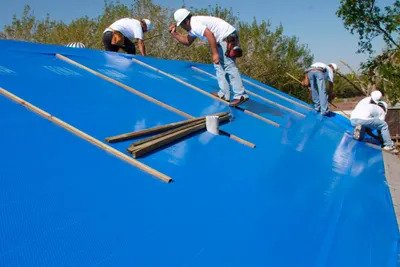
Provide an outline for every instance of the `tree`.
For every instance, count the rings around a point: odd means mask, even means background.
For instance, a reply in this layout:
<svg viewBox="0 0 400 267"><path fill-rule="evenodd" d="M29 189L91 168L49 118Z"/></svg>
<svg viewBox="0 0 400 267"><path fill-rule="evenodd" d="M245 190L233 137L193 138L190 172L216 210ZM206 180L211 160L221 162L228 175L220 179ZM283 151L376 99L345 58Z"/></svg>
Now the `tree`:
<svg viewBox="0 0 400 267"><path fill-rule="evenodd" d="M396 0L392 6L386 6L383 10L378 6L376 5L375 0L340 0L341 4L336 14L343 19L344 25L352 34L357 33L359 36L359 52L364 52L366 51L370 53L373 51L371 41L376 37L382 35L384 40L389 48L395 47L396 49L400 48L399 44L394 39L394 34L399 34L400 16L400 1Z"/></svg>
<svg viewBox="0 0 400 267"><path fill-rule="evenodd" d="M371 57L366 63L362 64L363 74L368 77L369 81L373 83L372 88L377 88L383 91L391 103L394 104L400 100L400 94L399 90L400 86L400 45L396 40L400 33L400 0L396 0L392 5L382 8L378 6L374 0L340 0L341 4L337 12L338 16L343 19L345 28L349 30L352 34L358 34L359 38L359 48L358 52L366 52L372 55L373 50L373 46L372 42L375 37L382 36L387 46L386 50L376 57Z"/></svg>
<svg viewBox="0 0 400 267"><path fill-rule="evenodd" d="M26 5L23 11L22 18L18 19L16 15L13 16L12 23L10 26L5 26L4 29L4 35L5 35L7 39L23 40L30 41L34 41L33 35L34 35L36 24L36 19L33 14L29 5Z"/></svg>
<svg viewBox="0 0 400 267"><path fill-rule="evenodd" d="M243 57L238 61L240 69L243 73L263 82L271 85L296 96L301 99L305 100L309 97L307 90L303 88L286 75L286 72L297 77L302 77L306 68L311 65L313 58L307 46L299 43L297 37L288 37L283 34L284 30L282 25L278 26L275 30L271 29L271 25L269 21L262 21L259 23L254 19L252 23L240 23L239 30L242 48L246 51Z"/></svg>

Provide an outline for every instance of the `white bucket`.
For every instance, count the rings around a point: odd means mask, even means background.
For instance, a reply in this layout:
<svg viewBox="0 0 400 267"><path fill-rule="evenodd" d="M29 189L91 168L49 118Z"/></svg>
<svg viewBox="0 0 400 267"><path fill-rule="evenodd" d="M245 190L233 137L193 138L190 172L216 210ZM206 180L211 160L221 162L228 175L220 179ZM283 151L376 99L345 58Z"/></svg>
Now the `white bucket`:
<svg viewBox="0 0 400 267"><path fill-rule="evenodd" d="M219 117L217 116L206 116L206 127L207 131L215 135L218 135L219 133Z"/></svg>

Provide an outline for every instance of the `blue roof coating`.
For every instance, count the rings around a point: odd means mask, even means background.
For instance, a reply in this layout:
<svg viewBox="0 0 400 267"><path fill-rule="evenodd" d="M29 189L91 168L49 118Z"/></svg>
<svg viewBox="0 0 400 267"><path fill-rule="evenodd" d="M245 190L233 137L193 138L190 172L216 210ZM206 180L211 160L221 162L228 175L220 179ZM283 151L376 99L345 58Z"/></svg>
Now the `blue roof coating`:
<svg viewBox="0 0 400 267"><path fill-rule="evenodd" d="M397 266L399 232L390 194L386 181L381 150L352 139L350 121L339 115L327 118L314 113L308 105L271 87L244 76L246 89L252 92L251 100L240 107L250 112L229 107L206 94L218 89L212 65L57 46L2 40L0 44L0 110L0 144L2 149L0 171L0 266L336 266ZM223 111L231 111L235 119L219 128L257 146L252 148L225 136L201 132L136 160L174 179L174 183L164 183L149 173L119 158L54 122L56 118L124 154L132 140L108 145L103 141L106 137ZM134 94L134 90L144 93L145 97ZM64 56L77 64L65 61Z"/></svg>

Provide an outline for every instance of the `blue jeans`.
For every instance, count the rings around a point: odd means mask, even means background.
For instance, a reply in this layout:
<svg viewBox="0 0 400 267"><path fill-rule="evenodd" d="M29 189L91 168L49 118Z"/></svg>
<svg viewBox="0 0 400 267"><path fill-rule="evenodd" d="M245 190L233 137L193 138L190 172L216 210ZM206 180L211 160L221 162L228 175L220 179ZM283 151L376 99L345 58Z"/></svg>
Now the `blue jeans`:
<svg viewBox="0 0 400 267"><path fill-rule="evenodd" d="M321 112L321 114L325 115L329 113L328 99L328 95L326 91L324 72L316 70L312 70L308 72L308 77L310 82L311 90L312 101L314 102L314 109Z"/></svg>
<svg viewBox="0 0 400 267"><path fill-rule="evenodd" d="M373 130L380 130L382 135L383 143L384 146L393 146L394 142L391 140L388 125L386 122L377 118L373 118L375 119L362 120L364 119L351 119L351 123L354 127L359 124L366 128L369 128Z"/></svg>
<svg viewBox="0 0 400 267"><path fill-rule="evenodd" d="M227 42L224 41L219 43L217 47L219 56L220 62L219 64L213 64L216 70L216 74L220 90L218 93L219 97L223 97L227 100L230 100L230 85L234 94L234 99L240 99L243 95L243 97L248 98L248 96L245 91L242 80L234 59L226 57L225 53L227 48Z"/></svg>

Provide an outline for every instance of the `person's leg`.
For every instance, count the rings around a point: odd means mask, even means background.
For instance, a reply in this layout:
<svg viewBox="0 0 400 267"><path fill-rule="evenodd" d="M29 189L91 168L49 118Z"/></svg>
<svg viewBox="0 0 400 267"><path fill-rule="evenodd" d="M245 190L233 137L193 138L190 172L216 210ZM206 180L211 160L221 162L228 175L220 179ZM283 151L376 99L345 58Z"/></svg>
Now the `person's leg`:
<svg viewBox="0 0 400 267"><path fill-rule="evenodd" d="M111 42L113 33L110 31L106 31L108 32L103 33L103 37L102 39L104 47L106 51L110 51L117 52L119 49L119 47L115 45L112 45Z"/></svg>
<svg viewBox="0 0 400 267"><path fill-rule="evenodd" d="M372 129L376 129L380 131L382 136L383 142L383 146L392 147L394 146L394 142L391 140L389 131L388 124L384 121L377 118L376 119L364 120L358 120L359 124L361 124L365 127L371 128Z"/></svg>
<svg viewBox="0 0 400 267"><path fill-rule="evenodd" d="M135 45L129 38L124 37L124 46L125 47L121 48L129 54L134 54L132 55L136 54L136 50Z"/></svg>
<svg viewBox="0 0 400 267"><path fill-rule="evenodd" d="M228 101L230 100L230 93L229 84L227 80L226 73L223 67L224 61L224 57L223 59L224 54L224 50L222 49L221 45L218 45L218 52L220 60L220 64L214 64L214 69L215 67L217 79L220 90L218 92L218 97L223 98Z"/></svg>
<svg viewBox="0 0 400 267"><path fill-rule="evenodd" d="M376 129L380 131L383 141L383 145L391 147L394 146L394 142L391 139L388 125L385 121L377 119L374 119L373 125L375 126L376 124Z"/></svg>
<svg viewBox="0 0 400 267"><path fill-rule="evenodd" d="M363 120L353 119L351 119L351 123L353 127L354 126L353 134L353 138L356 140L361 141L363 138L364 140L365 129L366 129L363 125Z"/></svg>
<svg viewBox="0 0 400 267"><path fill-rule="evenodd" d="M235 59L226 56L227 42L224 41L220 43L220 45L222 54L222 58L220 52L220 64L224 70L228 75L229 79L228 80L232 88L234 95L233 99L239 99L242 97L246 99L248 98L248 96L245 91L241 77L238 69L236 65Z"/></svg>
<svg viewBox="0 0 400 267"><path fill-rule="evenodd" d="M322 115L326 115L329 114L328 97L328 95L326 89L324 73L320 71L317 71L316 74L316 81L318 89L318 94L320 106L320 111Z"/></svg>
<svg viewBox="0 0 400 267"><path fill-rule="evenodd" d="M318 93L318 86L317 79L318 79L316 74L319 72L311 69L308 73L308 77L310 82L311 92L311 97L314 104L314 110L317 110L315 111L320 112L321 107Z"/></svg>

